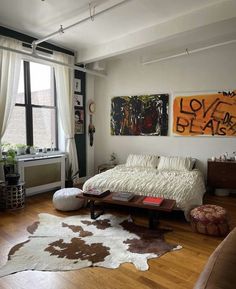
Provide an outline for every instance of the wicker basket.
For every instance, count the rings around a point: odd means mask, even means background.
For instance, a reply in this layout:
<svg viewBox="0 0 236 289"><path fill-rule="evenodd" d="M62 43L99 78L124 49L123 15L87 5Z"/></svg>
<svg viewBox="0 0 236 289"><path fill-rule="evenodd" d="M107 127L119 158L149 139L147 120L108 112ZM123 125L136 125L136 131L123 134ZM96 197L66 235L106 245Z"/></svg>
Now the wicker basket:
<svg viewBox="0 0 236 289"><path fill-rule="evenodd" d="M20 183L16 185L14 185L0 184L0 200L1 198L0 207L1 209L12 210L23 208L25 203L25 194L24 183Z"/></svg>

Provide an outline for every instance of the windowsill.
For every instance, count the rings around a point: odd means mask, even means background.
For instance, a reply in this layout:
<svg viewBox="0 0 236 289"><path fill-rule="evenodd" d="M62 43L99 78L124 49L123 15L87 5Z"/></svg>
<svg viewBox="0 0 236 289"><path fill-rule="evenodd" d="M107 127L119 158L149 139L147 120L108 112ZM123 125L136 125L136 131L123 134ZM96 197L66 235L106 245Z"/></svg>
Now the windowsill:
<svg viewBox="0 0 236 289"><path fill-rule="evenodd" d="M51 152L43 153L42 152L35 154L29 154L21 155L17 156L17 160L19 161L32 160L45 158L49 158L60 157L65 155L65 153L60 151L53 151L55 152Z"/></svg>

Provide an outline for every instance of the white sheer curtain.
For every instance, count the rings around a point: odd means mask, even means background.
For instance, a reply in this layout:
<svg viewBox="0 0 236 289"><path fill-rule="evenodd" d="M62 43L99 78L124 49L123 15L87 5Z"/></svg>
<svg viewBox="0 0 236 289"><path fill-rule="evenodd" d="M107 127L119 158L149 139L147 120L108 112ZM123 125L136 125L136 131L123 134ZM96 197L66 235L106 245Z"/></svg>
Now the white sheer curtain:
<svg viewBox="0 0 236 289"><path fill-rule="evenodd" d="M21 58L19 54L9 51L0 48L0 145L1 143L1 139L6 129L8 121L9 121L13 107L15 103L15 99L17 92L20 72ZM0 45L9 48L22 50L22 44L20 41L6 37L0 36ZM0 179L3 179L3 171L1 165L0 172ZM0 157L1 155L1 145L0 147Z"/></svg>
<svg viewBox="0 0 236 289"><path fill-rule="evenodd" d="M78 170L78 162L77 153L74 136L75 130L74 117L73 94L73 90L74 70L71 69L65 66L59 65L55 65L56 90L59 115L61 122L66 138L66 151L68 154L69 165L71 165L72 171L75 174ZM54 60L55 60L72 65L74 64L74 57L64 54L58 52L54 52Z"/></svg>

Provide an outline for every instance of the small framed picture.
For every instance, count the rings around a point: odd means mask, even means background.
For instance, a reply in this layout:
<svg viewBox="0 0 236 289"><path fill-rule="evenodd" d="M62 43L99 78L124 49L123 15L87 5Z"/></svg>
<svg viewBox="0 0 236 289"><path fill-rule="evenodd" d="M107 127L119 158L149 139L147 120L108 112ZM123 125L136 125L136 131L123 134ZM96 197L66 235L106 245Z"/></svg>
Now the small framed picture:
<svg viewBox="0 0 236 289"><path fill-rule="evenodd" d="M74 92L81 92L81 79L74 79Z"/></svg>
<svg viewBox="0 0 236 289"><path fill-rule="evenodd" d="M84 110L82 109L75 109L75 134L83 134L84 132Z"/></svg>
<svg viewBox="0 0 236 289"><path fill-rule="evenodd" d="M83 95L75 94L74 95L74 105L75 107L79 106L79 107L83 106Z"/></svg>

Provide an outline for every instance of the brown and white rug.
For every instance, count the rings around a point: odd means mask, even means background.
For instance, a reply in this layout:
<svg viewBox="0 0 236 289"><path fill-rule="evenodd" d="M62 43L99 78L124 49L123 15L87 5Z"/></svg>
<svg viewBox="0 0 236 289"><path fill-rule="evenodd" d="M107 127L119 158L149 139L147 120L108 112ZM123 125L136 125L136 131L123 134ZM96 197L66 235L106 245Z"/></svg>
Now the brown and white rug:
<svg viewBox="0 0 236 289"><path fill-rule="evenodd" d="M26 270L55 271L60 271L73 270L92 266L96 266L110 268L117 268L121 263L130 262L134 264L136 268L143 271L148 269L147 259L158 257L167 252L182 248L181 246L170 244L164 241L164 230L150 230L147 228L135 225L130 218L111 215L102 215L98 220L91 220L89 215L74 216L63 218L48 214L43 213L39 215L39 221L27 228L30 234L28 240L15 246L10 250L8 261L0 270L0 277Z"/></svg>

